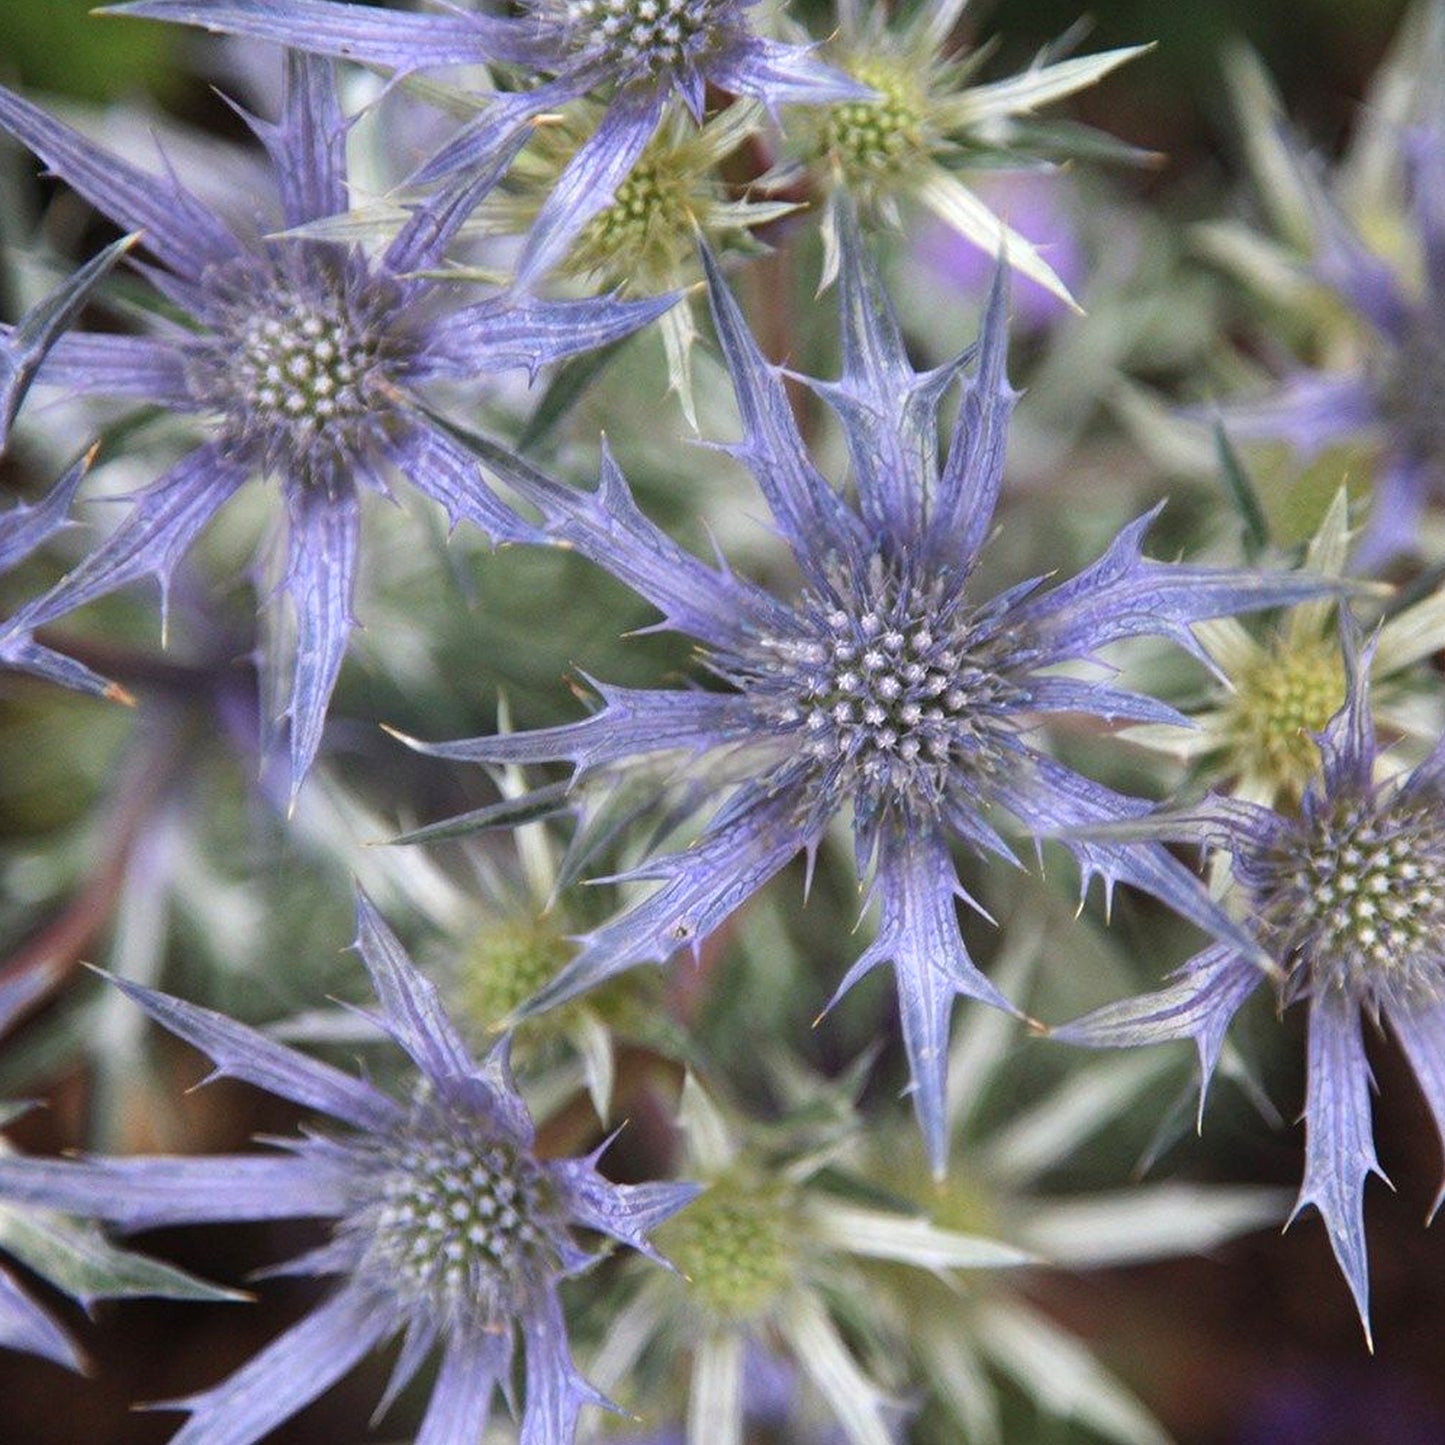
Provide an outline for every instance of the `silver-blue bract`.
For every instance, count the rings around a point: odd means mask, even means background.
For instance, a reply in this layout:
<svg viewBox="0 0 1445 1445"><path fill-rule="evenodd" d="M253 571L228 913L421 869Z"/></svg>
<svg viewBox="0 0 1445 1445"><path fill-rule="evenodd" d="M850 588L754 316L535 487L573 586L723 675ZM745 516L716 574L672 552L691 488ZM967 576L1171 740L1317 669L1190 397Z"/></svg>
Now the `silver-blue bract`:
<svg viewBox="0 0 1445 1445"><path fill-rule="evenodd" d="M578 1159L537 1159L532 1121L510 1075L505 1039L480 1063L473 1058L427 983L366 899L360 897L358 947L382 1007L375 1023L408 1054L422 1076L413 1098L401 1102L363 1080L295 1052L224 1016L117 979L118 986L159 1023L212 1058L216 1075L239 1078L333 1118L341 1128L285 1140L286 1153L219 1157L100 1159L84 1162L0 1158L0 1199L67 1211L133 1229L188 1223L320 1218L334 1220L331 1242L287 1265L286 1273L335 1277L335 1289L311 1314L219 1386L176 1404L191 1413L176 1445L257 1441L319 1395L373 1349L400 1333L404 1341L382 1408L408 1384L434 1347L442 1359L416 1445L453 1445L482 1438L495 1389L510 1392L516 1334L525 1346L524 1445L571 1445L582 1405L607 1403L578 1373L571 1359L558 1285L594 1260L573 1241L573 1228L597 1231L649 1254L646 1233L696 1196L688 1184L613 1185L597 1171L597 1154Z"/></svg>
<svg viewBox="0 0 1445 1445"><path fill-rule="evenodd" d="M752 471L803 578L799 595L785 600L684 552L642 515L610 456L597 492L581 494L495 456L488 463L543 510L545 531L634 587L665 614L665 625L699 639L714 686L684 691L600 689L604 707L587 721L538 732L425 747L438 755L484 762L571 761L582 778L623 783L647 755L698 755L669 797L691 809L722 799L692 848L652 859L634 875L661 883L652 895L584 938L578 955L529 1008L551 1006L626 968L695 946L800 851L812 858L832 818L851 813L859 877L871 877L882 917L877 938L845 976L838 993L885 961L894 964L917 1114L937 1169L945 1160L944 1074L951 1005L958 993L1011 1008L972 961L959 928L953 839L1016 864L1001 830L1011 818L1028 838L1136 815L1149 806L1090 780L1040 750L1038 726L1055 712L1152 722L1180 716L1152 698L1057 671L1118 640L1152 632L1195 647L1188 623L1319 593L1318 579L1153 563L1139 552L1152 513L1125 528L1096 564L1055 586L1033 577L986 601L974 597L974 568L992 529L1015 393L1004 375L1007 340L1005 272L996 277L978 345L938 370L917 373L850 214L840 228L844 375L836 383L811 382L841 419L852 464L857 502L844 499L812 465L790 409L779 369L766 363L709 256L711 305L743 419L744 438L728 449ZM1193 877L1158 845L1069 841L1087 876L1136 884L1195 920L1229 926ZM962 376L961 411L945 456L938 455L938 408Z"/></svg>

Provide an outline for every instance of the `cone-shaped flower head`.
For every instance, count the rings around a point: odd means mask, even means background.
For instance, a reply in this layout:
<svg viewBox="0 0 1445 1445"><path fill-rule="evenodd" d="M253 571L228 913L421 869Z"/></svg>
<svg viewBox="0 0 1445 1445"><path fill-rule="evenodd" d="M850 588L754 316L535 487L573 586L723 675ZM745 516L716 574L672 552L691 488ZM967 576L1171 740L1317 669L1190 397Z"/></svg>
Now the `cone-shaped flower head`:
<svg viewBox="0 0 1445 1445"><path fill-rule="evenodd" d="M38 382L164 408L197 420L207 439L137 498L115 532L27 614L33 627L145 574L155 574L165 589L180 558L215 512L252 476L269 473L279 480L289 526L284 584L296 617L291 675L263 678L268 695L286 699L293 792L319 748L325 715L353 623L352 598L359 554L361 490L383 490L393 470L445 508L453 524L466 519L499 540L528 538L531 530L485 487L471 458L424 415L410 388L435 378L467 378L519 366L531 367L623 336L663 311L672 298L514 303L499 299L443 308L449 289L416 273L436 264L461 214L413 219L378 259L327 244L238 233L172 178L153 177L94 145L19 97L0 90L0 125L31 147L47 165L120 225L139 231L159 265L146 271L166 303L189 320L146 337L74 333L57 341L38 372ZM282 207L261 229L302 225L346 210L345 130L330 62L293 55L278 123L251 122L271 155Z"/></svg>
<svg viewBox="0 0 1445 1445"><path fill-rule="evenodd" d="M443 1356L417 1445L452 1445L482 1437L495 1388L510 1394L515 1336L524 1340L526 1377L521 1437L531 1445L569 1445L582 1405L606 1403L577 1373L570 1356L558 1285L593 1259L575 1243L574 1229L597 1231L649 1253L645 1233L693 1198L697 1189L685 1184L613 1185L597 1171L596 1157L539 1160L531 1120L509 1072L505 1040L480 1064L471 1056L425 981L365 898L359 899L359 949L382 1006L375 1022L409 1054L422 1076L413 1098L401 1102L360 1079L316 1062L218 1014L129 983L118 984L157 1021L210 1056L219 1074L243 1079L333 1117L340 1127L301 1134L283 1154L193 1159L0 1160L0 1197L100 1218L131 1229L183 1223L320 1217L335 1221L330 1243L287 1266L288 1273L334 1277L335 1288L311 1314L221 1385L180 1403L191 1417L175 1439L188 1445L224 1440L240 1445L260 1439L320 1394L371 1350L398 1334L405 1338L385 1402L406 1386L434 1346Z"/></svg>
<svg viewBox="0 0 1445 1445"><path fill-rule="evenodd" d="M842 238L843 378L814 384L842 419L854 471L856 506L830 487L807 456L777 370L765 363L711 260L711 303L744 423L744 440L729 449L753 471L803 577L799 592L783 600L685 553L642 516L610 457L597 493L579 494L496 456L488 461L543 508L549 533L624 579L665 612L667 624L698 637L717 688L675 692L600 688L605 708L584 722L540 732L433 746L441 756L525 763L569 759L585 779L622 783L647 755L702 754L677 782L693 804L726 797L690 850L653 859L637 875L661 882L655 894L584 938L579 954L534 1006L552 1005L623 969L697 943L800 851L811 855L835 816L851 817L860 876L874 876L881 930L841 987L887 961L895 965L920 1122L940 1166L945 1138L942 1085L951 999L959 992L1009 1007L970 959L959 929L953 838L1012 861L998 826L1011 817L1028 837L1141 812L1146 805L1094 783L1049 757L1038 745L1039 723L1057 711L1156 721L1179 716L1151 699L1056 672L1122 637L1162 632L1190 645L1187 622L1317 592L1314 579L1153 564L1140 554L1148 516L1128 527L1089 570L1053 588L1034 578L990 599L976 596L974 566L992 527L1014 394L1003 374L1007 336L1002 272L990 299L979 346L937 372L917 373L907 359L896 321L850 221ZM1072 845L1086 872L1147 887L1192 917L1217 916L1194 879L1158 846ZM944 458L938 458L938 406L969 363L958 424Z"/></svg>
<svg viewBox="0 0 1445 1445"><path fill-rule="evenodd" d="M1283 1003L1305 1000L1309 1009L1305 1176L1297 1210L1314 1203L1324 1218L1332 1247L1368 1330L1368 1274L1363 1222L1363 1191L1368 1174L1378 1172L1370 1121L1371 1078L1362 1035L1362 1019L1386 1020L1406 1052L1445 1139L1445 766L1445 741L1409 774L1377 782L1379 755L1370 704L1368 666L1346 630L1348 698L1319 739L1322 766L1302 797L1299 813L1287 815L1234 799L1205 804L1188 827L1196 835L1201 818L1231 855L1241 906L1259 943L1278 966ZM1195 1039L1207 1085L1232 1016L1263 978L1260 969L1228 940L1197 954L1162 992L1106 1007L1055 1032L1062 1039L1094 1046L1139 1044L1174 1038ZM1164 816L1158 832L1176 828Z"/></svg>
<svg viewBox="0 0 1445 1445"><path fill-rule="evenodd" d="M674 96L701 122L708 87L761 100L771 111L784 104L817 104L870 93L860 85L813 58L809 47L769 41L755 33L748 14L756 0L530 0L519 18L499 18L455 10L442 16L392 12L329 0L141 0L111 8L120 13L200 25L215 31L264 37L304 50L410 71L457 65L509 64L520 67L530 82L498 96L416 174L418 182L449 180L441 205L449 207L466 192L475 171L493 168L521 130L545 113L600 90L609 100L597 130L577 152L538 217L517 265L518 283L529 286L559 261L590 218L606 207L654 133Z"/></svg>

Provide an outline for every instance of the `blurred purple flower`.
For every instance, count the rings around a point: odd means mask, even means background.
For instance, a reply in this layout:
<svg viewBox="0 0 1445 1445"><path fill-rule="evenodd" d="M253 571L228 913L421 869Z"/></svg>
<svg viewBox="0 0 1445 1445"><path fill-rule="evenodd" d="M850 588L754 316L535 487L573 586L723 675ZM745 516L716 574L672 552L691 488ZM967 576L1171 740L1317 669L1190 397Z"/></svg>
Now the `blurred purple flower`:
<svg viewBox="0 0 1445 1445"><path fill-rule="evenodd" d="M1369 520L1356 554L1356 568L1372 568L1418 545L1418 521L1429 499L1445 497L1445 412L1438 403L1445 380L1445 124L1430 124L1403 131L1401 143L1412 186L1414 222L1424 262L1424 294L1413 295L1405 279L1369 248L1353 224L1324 188L1306 159L1287 146L1299 183L1310 203L1319 241L1313 269L1370 327L1369 353L1358 369L1347 372L1298 371L1273 397L1227 407L1223 415L1232 433L1244 439L1282 440L1306 458L1343 439L1363 434L1381 440L1383 448Z"/></svg>
<svg viewBox="0 0 1445 1445"><path fill-rule="evenodd" d="M650 1254L645 1234L696 1196L690 1184L614 1185L596 1170L597 1157L545 1161L535 1156L533 1123L510 1075L505 1039L480 1064L474 1061L436 997L367 900L360 897L358 949L382 1006L374 1022L407 1052L421 1074L421 1085L406 1103L220 1015L120 979L115 984L165 1027L212 1058L216 1075L239 1078L330 1116L342 1127L276 1142L284 1153L200 1158L0 1159L0 1198L101 1219L131 1230L178 1224L309 1218L335 1219L329 1243L283 1267L286 1274L339 1277L335 1289L311 1314L219 1386L176 1404L191 1414L175 1445L250 1445L304 1407L376 1347L401 1334L402 1347L381 1408L395 1401L435 1346L443 1358L415 1445L452 1445L481 1438L497 1388L510 1397L516 1333L525 1341L524 1445L569 1445L582 1405L607 1403L577 1372L570 1355L558 1284L595 1260L574 1242L573 1228L596 1231Z"/></svg>

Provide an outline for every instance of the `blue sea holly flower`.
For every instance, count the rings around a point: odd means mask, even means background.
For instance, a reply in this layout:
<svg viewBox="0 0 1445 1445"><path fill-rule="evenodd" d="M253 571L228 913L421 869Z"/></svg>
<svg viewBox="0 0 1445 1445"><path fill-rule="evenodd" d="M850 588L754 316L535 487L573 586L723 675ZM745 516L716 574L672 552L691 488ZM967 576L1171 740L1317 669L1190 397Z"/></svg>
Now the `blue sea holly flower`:
<svg viewBox="0 0 1445 1445"><path fill-rule="evenodd" d="M595 1231L650 1254L646 1233L696 1196L694 1185L671 1183L614 1185L597 1172L597 1158L538 1159L532 1121L510 1075L505 1039L480 1064L472 1057L426 982L364 896L358 900L359 950L382 1007L375 1021L414 1061L422 1080L412 1099L399 1101L362 1079L315 1061L219 1014L119 979L116 984L156 1021L212 1058L218 1074L242 1079L330 1116L339 1127L303 1132L274 1154L196 1158L101 1158L80 1162L20 1158L0 1160L0 1199L62 1209L134 1230L185 1223L323 1218L335 1221L329 1243L285 1266L285 1273L335 1278L335 1288L311 1314L220 1385L176 1404L191 1414L175 1445L250 1445L302 1409L374 1349L398 1334L404 1338L382 1409L405 1388L435 1346L442 1360L415 1445L455 1445L482 1437L496 1388L511 1398L513 1352L519 1334L525 1349L523 1445L569 1445L582 1405L607 1403L577 1372L570 1355L558 1284L596 1258L579 1247L573 1230Z"/></svg>
<svg viewBox="0 0 1445 1445"><path fill-rule="evenodd" d="M1400 126L1394 142L1409 185L1410 216L1401 223L1411 242L1409 262L1397 267L1378 254L1286 134L1277 150L1307 208L1313 231L1312 271L1363 323L1364 338L1354 367L1327 371L1298 369L1273 395L1229 405L1223 413L1232 433L1241 439L1282 440L1307 460L1329 446L1357 438L1373 444L1377 458L1369 519L1355 555L1356 567L1375 567L1400 553L1419 549L1419 522L1430 503L1445 497L1445 423L1435 402L1445 368L1445 113L1438 110L1430 119ZM1436 29L1431 85L1445 54L1445 29Z"/></svg>
<svg viewBox="0 0 1445 1445"><path fill-rule="evenodd" d="M1377 782L1379 754L1371 707L1368 665L1346 630L1347 700L1318 739L1322 765L1302 797L1298 814L1285 814L1237 799L1212 799L1183 821L1161 814L1153 834L1197 836L1203 825L1231 855L1239 912L1278 969L1282 1005L1304 1000L1308 1009L1305 1173L1295 1214L1311 1203L1318 1209L1368 1334L1368 1273L1363 1218L1364 1181L1379 1170L1372 1139L1370 1108L1371 1076L1362 1033L1363 1020L1386 1021L1403 1048L1445 1140L1445 739L1409 774ZM1094 1046L1138 1045L1169 1039L1194 1039L1207 1087L1232 1017L1265 976L1231 939L1223 939L1188 961L1163 991L1103 1008L1053 1032L1062 1040Z"/></svg>
<svg viewBox="0 0 1445 1445"><path fill-rule="evenodd" d="M385 11L327 0L141 0L111 7L111 12L200 25L213 31L262 37L306 50L394 68L402 72L456 65L511 64L532 72L533 81L497 97L415 175L418 184L447 179L450 199L477 169L493 166L499 153L535 118L600 90L611 98L596 130L574 155L537 218L517 263L517 282L526 287L561 260L587 221L607 206L656 131L673 96L701 123L708 87L758 99L771 110L785 104L821 104L870 96L869 89L812 57L809 47L773 41L755 34L747 14L757 0L527 0L517 18L482 16L450 7L444 16Z"/></svg>
<svg viewBox="0 0 1445 1445"><path fill-rule="evenodd" d="M847 500L812 466L776 370L764 360L709 255L711 308L743 418L744 438L729 450L752 470L801 573L801 591L785 600L684 552L642 515L609 455L596 493L564 487L498 453L486 462L544 510L546 531L634 587L665 613L665 625L696 637L715 686L675 692L598 686L604 706L588 720L542 731L422 747L441 756L487 762L571 761L579 779L625 786L644 760L693 755L668 795L695 810L709 798L721 802L690 849L651 859L634 876L659 882L656 892L583 938L578 954L530 1008L550 1007L624 969L697 945L796 854L814 855L831 820L851 814L859 876L872 878L881 920L877 938L844 977L839 994L880 964L894 964L917 1113L933 1159L941 1169L946 1139L943 1088L950 1006L957 993L1011 1008L968 955L954 904L961 895L951 841L1014 861L1000 828L1011 818L1030 839L1080 825L1132 816L1149 806L1083 777L1040 749L1039 725L1056 712L1140 721L1179 717L1170 707L1100 681L1060 675L1059 665L1096 660L1097 650L1122 638L1158 632L1193 647L1188 623L1317 593L1317 579L1154 563L1139 550L1153 513L1127 526L1098 561L1074 579L1052 586L1031 578L990 599L976 597L973 572L992 527L1014 394L1006 378L1005 277L996 279L977 346L935 372L917 373L850 215L841 231L842 379L811 383L836 411L846 434L857 496ZM1219 918L1198 882L1156 844L1070 843L1086 874L1142 886L1198 921ZM937 444L939 403L965 369L959 420L942 460Z"/></svg>
<svg viewBox="0 0 1445 1445"><path fill-rule="evenodd" d="M446 283L418 274L437 266L465 207L444 218L417 215L375 260L354 249L267 235L281 225L293 228L346 210L345 129L330 61L289 56L281 115L276 123L250 121L273 160L281 208L252 235L236 231L171 177L154 177L102 149L21 98L0 89L0 123L116 223L139 232L156 263L144 272L183 324L159 323L150 336L73 333L58 340L37 373L40 383L162 407L196 420L207 438L137 498L115 531L28 614L33 627L146 574L158 576L164 593L176 564L211 517L252 476L268 473L279 480L288 525L284 585L296 617L291 677L266 677L267 693L286 698L293 793L312 762L353 623L352 597L359 556L362 490L384 491L395 472L445 508L452 525L466 519L498 541L530 539L534 532L486 487L472 458L425 415L412 387L436 379L463 379L525 365L529 368L615 340L658 316L673 299L553 301L494 298L457 306ZM472 180L478 197L501 170Z"/></svg>

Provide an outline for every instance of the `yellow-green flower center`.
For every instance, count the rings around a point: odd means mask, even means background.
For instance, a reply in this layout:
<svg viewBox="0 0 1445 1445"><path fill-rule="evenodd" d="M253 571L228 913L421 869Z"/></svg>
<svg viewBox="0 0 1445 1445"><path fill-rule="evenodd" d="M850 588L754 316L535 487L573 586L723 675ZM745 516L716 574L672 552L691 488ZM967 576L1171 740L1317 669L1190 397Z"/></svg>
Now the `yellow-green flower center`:
<svg viewBox="0 0 1445 1445"><path fill-rule="evenodd" d="M692 253L696 179L680 167L644 157L616 190L612 203L594 218L580 236L570 259L571 269L579 273L606 271L625 277L635 277L640 268L645 274L661 273L658 279L667 280L680 257Z"/></svg>
<svg viewBox="0 0 1445 1445"><path fill-rule="evenodd" d="M1321 731L1345 700L1345 678L1337 647L1321 642L1285 645L1282 641L1237 678L1226 721L1230 748L1239 772L1265 777L1286 793L1297 796L1319 765L1319 753L1312 735Z"/></svg>
<svg viewBox="0 0 1445 1445"><path fill-rule="evenodd" d="M458 979L458 1012L483 1027L490 1027L505 1018L549 983L572 956L573 944L547 919L513 919L490 924L477 935L469 952L469 963Z"/></svg>
<svg viewBox="0 0 1445 1445"><path fill-rule="evenodd" d="M872 177L897 171L926 147L922 98L914 78L894 67L865 62L850 66L853 76L879 93L877 101L845 101L828 109L822 147L840 165L847 179Z"/></svg>
<svg viewBox="0 0 1445 1445"><path fill-rule="evenodd" d="M656 1234L659 1247L688 1279L697 1297L714 1315L735 1320L751 1318L764 1311L785 1288L790 1278L789 1252L785 1238L789 1212L784 1198L769 1189L749 1190L735 1182L716 1184Z"/></svg>

